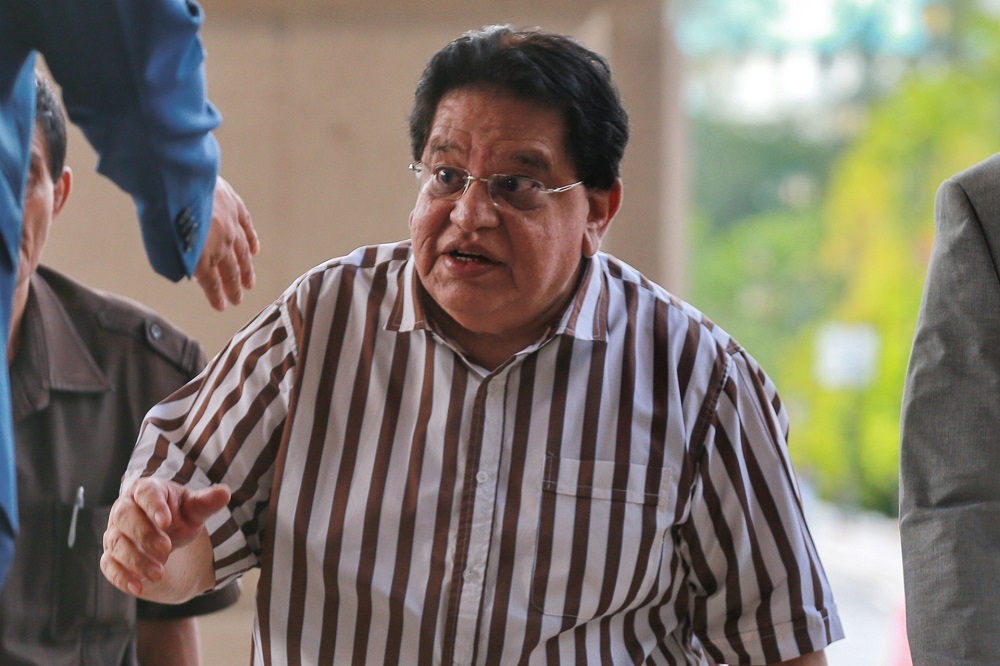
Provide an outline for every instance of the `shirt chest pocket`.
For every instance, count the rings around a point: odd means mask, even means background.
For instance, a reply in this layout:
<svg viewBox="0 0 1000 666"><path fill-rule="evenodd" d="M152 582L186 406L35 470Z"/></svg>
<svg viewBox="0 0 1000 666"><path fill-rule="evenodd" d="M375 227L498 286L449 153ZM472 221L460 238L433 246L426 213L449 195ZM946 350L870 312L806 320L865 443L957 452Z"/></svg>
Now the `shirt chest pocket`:
<svg viewBox="0 0 1000 666"><path fill-rule="evenodd" d="M562 458L548 454L545 465L531 594L531 605L546 614L589 619L608 615L648 603L659 588L665 539L674 518L675 495L672 475L669 469L604 461L584 461Z"/></svg>

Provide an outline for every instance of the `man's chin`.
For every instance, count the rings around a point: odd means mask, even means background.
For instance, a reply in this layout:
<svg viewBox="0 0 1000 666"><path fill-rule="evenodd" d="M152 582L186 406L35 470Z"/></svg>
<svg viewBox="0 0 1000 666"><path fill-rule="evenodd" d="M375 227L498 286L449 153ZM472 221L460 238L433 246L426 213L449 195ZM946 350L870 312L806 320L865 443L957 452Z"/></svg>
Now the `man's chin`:
<svg viewBox="0 0 1000 666"><path fill-rule="evenodd" d="M464 332L476 334L494 334L499 314L505 311L503 307L485 294L471 294L458 297L453 293L437 302L439 313L445 321L445 326L456 326L461 328Z"/></svg>

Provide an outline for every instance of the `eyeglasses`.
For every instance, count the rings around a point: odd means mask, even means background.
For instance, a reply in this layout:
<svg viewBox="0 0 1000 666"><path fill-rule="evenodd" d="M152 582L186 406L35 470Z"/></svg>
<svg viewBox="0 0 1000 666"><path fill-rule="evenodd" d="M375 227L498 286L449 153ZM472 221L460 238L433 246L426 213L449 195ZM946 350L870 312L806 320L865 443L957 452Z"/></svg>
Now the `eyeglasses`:
<svg viewBox="0 0 1000 666"><path fill-rule="evenodd" d="M538 209L545 204L545 195L564 192L584 183L580 181L556 188L547 188L539 181L525 176L502 174L494 174L487 177L475 177L468 170L448 165L439 165L428 170L422 162L417 161L409 164L408 168L415 173L420 191L432 197L454 201L459 199L467 192L473 181L480 181L486 184L487 192L494 204L499 207L502 202L518 210L527 211Z"/></svg>

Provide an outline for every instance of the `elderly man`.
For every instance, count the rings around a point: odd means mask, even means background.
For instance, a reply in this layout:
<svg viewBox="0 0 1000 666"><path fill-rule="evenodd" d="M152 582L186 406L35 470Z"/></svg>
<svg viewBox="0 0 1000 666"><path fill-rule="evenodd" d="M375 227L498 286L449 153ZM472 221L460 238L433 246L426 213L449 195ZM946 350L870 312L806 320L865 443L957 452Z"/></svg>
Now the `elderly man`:
<svg viewBox="0 0 1000 666"><path fill-rule="evenodd" d="M119 587L148 598L179 601L260 565L254 663L659 663L824 664L823 647L843 635L833 600L805 523L785 445L786 415L770 381L738 344L694 310L598 248L623 198L618 166L627 140L627 120L604 60L566 37L494 26L459 38L432 57L418 86L410 126L419 194L409 219L410 241L364 248L311 270L237 335L200 378L149 413L106 534L102 570Z"/></svg>
<svg viewBox="0 0 1000 666"><path fill-rule="evenodd" d="M66 130L61 104L46 80L39 77L21 245L8 356L13 398L21 526L9 579L0 599L0 664L190 665L200 663L196 615L229 606L239 597L233 584L177 607L137 601L110 586L100 573L101 536L144 413L154 404L193 377L205 364L199 345L148 310L123 299L95 291L38 264L52 223L67 201L73 178L65 166Z"/></svg>

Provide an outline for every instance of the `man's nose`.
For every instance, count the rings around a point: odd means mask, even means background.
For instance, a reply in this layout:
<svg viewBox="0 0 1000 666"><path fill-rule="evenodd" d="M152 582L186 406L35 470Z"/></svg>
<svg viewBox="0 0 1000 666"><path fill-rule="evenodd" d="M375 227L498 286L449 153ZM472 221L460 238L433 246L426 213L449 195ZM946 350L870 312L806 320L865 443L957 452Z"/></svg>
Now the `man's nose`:
<svg viewBox="0 0 1000 666"><path fill-rule="evenodd" d="M489 194L488 186L484 179L470 179L468 186L462 196L457 199L451 213L451 221L466 231L473 231L484 228L496 227L500 223L499 211Z"/></svg>

